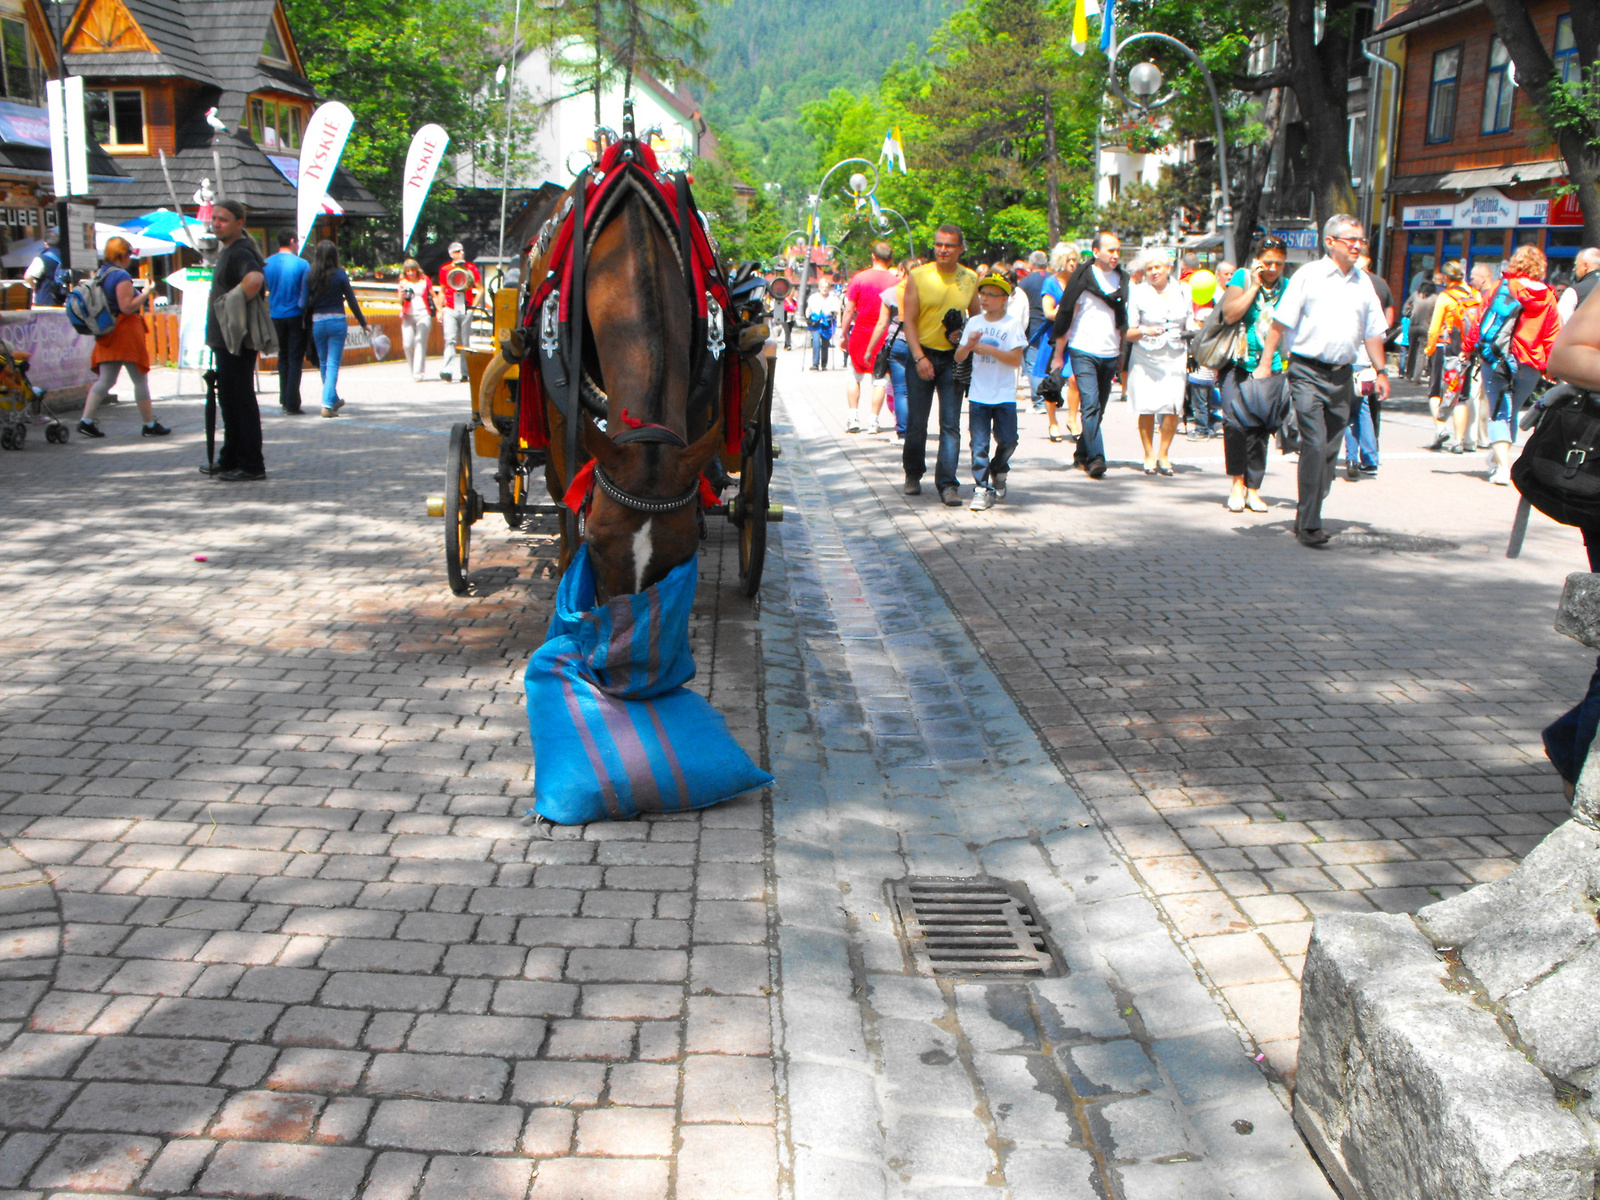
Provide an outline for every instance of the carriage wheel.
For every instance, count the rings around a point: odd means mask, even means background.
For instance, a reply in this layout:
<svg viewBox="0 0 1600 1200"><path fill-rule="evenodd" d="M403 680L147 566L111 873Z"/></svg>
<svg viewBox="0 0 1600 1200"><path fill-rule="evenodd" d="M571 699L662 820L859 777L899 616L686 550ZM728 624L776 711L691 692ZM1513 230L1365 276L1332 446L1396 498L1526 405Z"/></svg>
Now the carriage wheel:
<svg viewBox="0 0 1600 1200"><path fill-rule="evenodd" d="M466 423L457 423L451 429L448 454L445 505L445 557L447 577L452 593L462 596L468 592L471 528L475 519L476 497L472 484L472 452L470 431Z"/></svg>

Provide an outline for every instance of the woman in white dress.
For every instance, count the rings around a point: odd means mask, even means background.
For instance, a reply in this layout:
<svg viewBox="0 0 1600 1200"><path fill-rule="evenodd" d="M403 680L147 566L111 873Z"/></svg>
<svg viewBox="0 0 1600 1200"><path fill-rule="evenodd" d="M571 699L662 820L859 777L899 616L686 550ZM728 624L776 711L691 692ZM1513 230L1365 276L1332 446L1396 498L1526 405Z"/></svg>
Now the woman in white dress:
<svg viewBox="0 0 1600 1200"><path fill-rule="evenodd" d="M1145 281L1129 287L1127 340L1132 344L1128 380L1128 397L1138 423L1146 475L1173 475L1169 455L1186 391L1187 346L1184 336L1196 328L1188 288L1171 277L1171 259L1164 250L1152 249L1142 253ZM1160 421L1159 451L1155 444L1155 430L1158 417Z"/></svg>

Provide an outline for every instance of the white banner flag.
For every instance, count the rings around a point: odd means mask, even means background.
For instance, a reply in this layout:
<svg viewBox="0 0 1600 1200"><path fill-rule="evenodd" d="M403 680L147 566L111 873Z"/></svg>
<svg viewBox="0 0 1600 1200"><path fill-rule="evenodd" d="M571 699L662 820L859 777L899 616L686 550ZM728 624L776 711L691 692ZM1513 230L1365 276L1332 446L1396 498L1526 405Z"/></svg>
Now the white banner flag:
<svg viewBox="0 0 1600 1200"><path fill-rule="evenodd" d="M297 227L299 247L302 251L308 241L354 122L354 115L348 107L336 101L330 101L320 106L312 115L303 133L298 176Z"/></svg>
<svg viewBox="0 0 1600 1200"><path fill-rule="evenodd" d="M57 198L86 194L90 191L87 166L87 134L84 107L83 78L71 75L65 81L49 80L46 85L48 122L54 189Z"/></svg>
<svg viewBox="0 0 1600 1200"><path fill-rule="evenodd" d="M403 179L403 208L402 253L410 241L412 233L450 139L447 131L437 124L429 124L420 128L413 137L408 152Z"/></svg>

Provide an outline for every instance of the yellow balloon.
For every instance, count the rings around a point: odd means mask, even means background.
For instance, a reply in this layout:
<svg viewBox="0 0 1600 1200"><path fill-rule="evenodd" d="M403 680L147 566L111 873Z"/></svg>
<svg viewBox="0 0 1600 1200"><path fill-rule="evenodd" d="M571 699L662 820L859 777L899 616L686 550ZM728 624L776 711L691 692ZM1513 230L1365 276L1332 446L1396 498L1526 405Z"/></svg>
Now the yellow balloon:
<svg viewBox="0 0 1600 1200"><path fill-rule="evenodd" d="M1217 277L1211 271L1201 270L1193 273L1189 276L1187 282L1190 288L1193 299L1196 304L1203 305L1209 303L1215 295L1217 288Z"/></svg>

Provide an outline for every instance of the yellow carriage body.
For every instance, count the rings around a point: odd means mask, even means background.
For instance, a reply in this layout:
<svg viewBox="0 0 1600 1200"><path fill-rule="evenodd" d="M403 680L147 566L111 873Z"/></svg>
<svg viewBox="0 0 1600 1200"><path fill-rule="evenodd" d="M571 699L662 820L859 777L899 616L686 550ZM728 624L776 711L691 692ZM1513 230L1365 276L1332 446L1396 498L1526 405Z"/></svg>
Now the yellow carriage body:
<svg viewBox="0 0 1600 1200"><path fill-rule="evenodd" d="M489 349L466 348L463 352L466 364L473 406L476 410L485 369L496 353L501 336L515 328L519 319L519 288L504 287L495 293L493 300L493 344ZM493 397L493 418L514 421L516 416L513 388L518 386L520 367L513 364L505 376L505 381ZM478 457L497 459L500 453L500 436L496 428L486 423L474 429L474 452Z"/></svg>

